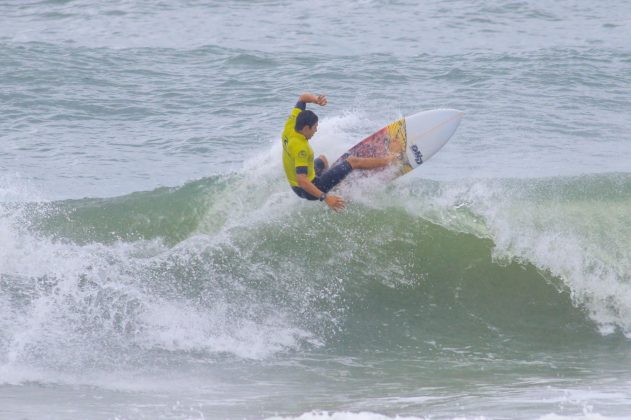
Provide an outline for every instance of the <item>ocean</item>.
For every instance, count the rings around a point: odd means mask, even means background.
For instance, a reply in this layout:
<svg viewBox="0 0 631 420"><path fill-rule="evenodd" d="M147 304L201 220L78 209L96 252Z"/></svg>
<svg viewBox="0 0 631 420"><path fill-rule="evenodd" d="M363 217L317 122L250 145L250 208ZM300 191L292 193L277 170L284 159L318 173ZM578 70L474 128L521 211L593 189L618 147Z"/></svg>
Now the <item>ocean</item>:
<svg viewBox="0 0 631 420"><path fill-rule="evenodd" d="M631 70L631 3L623 0L498 1L430 0L281 1L9 0L0 3L0 419L369 419L631 419ZM282 170L280 134L288 114L302 91L326 94L328 106L311 108L320 116L319 131L311 141L314 151L334 159L358 141L400 117L435 108L457 108L466 114L456 134L437 155L413 172L387 185L370 178L345 181L338 190L349 206L336 214L321 203L301 201L288 187Z"/></svg>

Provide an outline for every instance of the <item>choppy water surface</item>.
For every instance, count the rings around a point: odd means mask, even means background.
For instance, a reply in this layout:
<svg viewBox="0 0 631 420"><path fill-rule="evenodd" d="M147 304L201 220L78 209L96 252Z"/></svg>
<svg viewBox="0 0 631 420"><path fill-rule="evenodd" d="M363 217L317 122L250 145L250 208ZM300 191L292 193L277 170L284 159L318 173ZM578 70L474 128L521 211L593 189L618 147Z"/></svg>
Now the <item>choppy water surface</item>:
<svg viewBox="0 0 631 420"><path fill-rule="evenodd" d="M629 365L631 354L631 237L630 110L627 91L631 80L631 7L625 2L486 2L437 1L424 3L379 1L331 2L87 2L83 1L3 2L0 9L0 418L362 418L625 418L631 410ZM452 107L467 112L462 125L446 147L420 169L390 185L358 179L340 188L350 207L340 215L295 198L282 177L279 137L284 119L299 93L306 90L327 93L330 105L316 110L322 119L313 149L334 158L362 138L400 116L431 108Z"/></svg>

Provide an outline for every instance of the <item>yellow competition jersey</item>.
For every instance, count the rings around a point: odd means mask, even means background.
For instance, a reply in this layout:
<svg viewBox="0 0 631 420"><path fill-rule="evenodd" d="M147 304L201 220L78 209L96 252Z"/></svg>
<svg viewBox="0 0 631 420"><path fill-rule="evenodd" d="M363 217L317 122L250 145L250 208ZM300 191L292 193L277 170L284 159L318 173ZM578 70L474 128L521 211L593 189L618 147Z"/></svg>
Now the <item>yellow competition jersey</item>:
<svg viewBox="0 0 631 420"><path fill-rule="evenodd" d="M307 178L312 181L315 177L314 162L314 153L307 139L302 134L295 131L295 121L297 116L302 110L299 108L294 108L286 122L282 135L283 155L283 165L288 180L291 186L299 186L296 179L296 167L307 167Z"/></svg>

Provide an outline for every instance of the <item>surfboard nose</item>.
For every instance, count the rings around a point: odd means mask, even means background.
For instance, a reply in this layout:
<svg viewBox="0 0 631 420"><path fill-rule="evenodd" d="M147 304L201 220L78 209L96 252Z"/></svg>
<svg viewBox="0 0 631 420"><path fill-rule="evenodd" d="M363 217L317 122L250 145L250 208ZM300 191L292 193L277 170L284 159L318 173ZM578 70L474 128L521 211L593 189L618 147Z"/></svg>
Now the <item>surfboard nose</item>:
<svg viewBox="0 0 631 420"><path fill-rule="evenodd" d="M417 113L405 118L406 124L406 132L408 151L408 157L411 163L414 167L419 165L428 159L444 146L449 139L457 129L465 112L454 109L437 109Z"/></svg>

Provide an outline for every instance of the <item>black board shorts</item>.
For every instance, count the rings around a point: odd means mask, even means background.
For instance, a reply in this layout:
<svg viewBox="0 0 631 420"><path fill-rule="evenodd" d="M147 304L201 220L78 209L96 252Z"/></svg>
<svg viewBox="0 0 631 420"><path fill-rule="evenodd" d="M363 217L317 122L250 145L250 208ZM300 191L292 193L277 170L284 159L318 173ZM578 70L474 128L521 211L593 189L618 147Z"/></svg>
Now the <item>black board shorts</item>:
<svg viewBox="0 0 631 420"><path fill-rule="evenodd" d="M317 158L314 162L316 177L311 181L317 188L325 193L327 193L334 187L340 183L353 170L351 165L345 160L331 168L323 172L324 166L324 162ZM313 196L301 188L300 187L292 186L292 190L300 197L309 200L317 200L320 198Z"/></svg>

